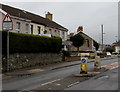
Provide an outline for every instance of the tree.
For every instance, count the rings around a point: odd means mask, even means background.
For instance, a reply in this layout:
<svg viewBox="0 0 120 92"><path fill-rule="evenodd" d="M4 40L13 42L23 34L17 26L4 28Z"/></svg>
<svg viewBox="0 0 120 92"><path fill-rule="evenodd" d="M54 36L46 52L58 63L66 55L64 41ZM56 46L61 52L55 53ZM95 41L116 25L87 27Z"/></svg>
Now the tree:
<svg viewBox="0 0 120 92"><path fill-rule="evenodd" d="M94 45L96 49L96 52L99 48L99 44L95 41L93 41Z"/></svg>
<svg viewBox="0 0 120 92"><path fill-rule="evenodd" d="M104 50L107 52L110 52L111 53L115 51L114 47L108 47Z"/></svg>
<svg viewBox="0 0 120 92"><path fill-rule="evenodd" d="M76 48L77 46L78 53L79 51L79 47L83 45L84 44L84 40L85 40L83 36L79 33L75 35L70 38L70 42L71 40L73 44Z"/></svg>

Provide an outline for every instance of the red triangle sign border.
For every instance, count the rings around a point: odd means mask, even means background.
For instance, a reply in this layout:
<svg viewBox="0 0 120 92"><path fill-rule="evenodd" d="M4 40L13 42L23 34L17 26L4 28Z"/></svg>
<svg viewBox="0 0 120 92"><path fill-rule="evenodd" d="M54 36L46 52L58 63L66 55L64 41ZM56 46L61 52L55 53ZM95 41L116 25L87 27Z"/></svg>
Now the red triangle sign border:
<svg viewBox="0 0 120 92"><path fill-rule="evenodd" d="M3 20L3 22L12 22L12 20L9 14L6 14ZM8 19L9 19L9 20L8 21Z"/></svg>

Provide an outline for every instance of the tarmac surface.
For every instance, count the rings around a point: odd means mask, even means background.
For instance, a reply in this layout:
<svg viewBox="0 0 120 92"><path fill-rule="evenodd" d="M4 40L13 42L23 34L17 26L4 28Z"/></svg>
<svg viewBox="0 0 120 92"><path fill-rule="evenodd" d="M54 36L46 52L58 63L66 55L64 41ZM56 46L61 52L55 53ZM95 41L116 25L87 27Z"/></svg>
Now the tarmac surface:
<svg viewBox="0 0 120 92"><path fill-rule="evenodd" d="M103 67L102 66L102 71L100 70L94 71L94 75L90 76L87 76L83 78L82 77L80 78L74 75L80 72L80 61L67 62L54 64L49 65L41 67L37 67L26 69L16 71L3 74L3 89L6 90L35 90L54 90L52 89L56 90L65 89L73 86L80 83L81 82L87 80L95 75L106 71L107 70L103 68L105 67L109 68L107 69L116 68L117 62L117 57L106 57L108 58L103 58L101 59L101 63ZM87 61L89 62L88 64L89 72L95 68L93 68L94 63L94 59Z"/></svg>
<svg viewBox="0 0 120 92"><path fill-rule="evenodd" d="M53 64L51 64L40 67L36 66L38 67L23 68L25 69L16 70L12 72L9 72L2 74L2 80L3 80L16 77L23 76L28 76L32 74L41 72L49 70L53 70L62 68L72 66L81 64L81 62L79 61L71 61L69 62L65 62ZM102 58L101 60L111 59L117 57L115 56L111 57ZM89 58L88 63L95 61L95 59L90 59Z"/></svg>

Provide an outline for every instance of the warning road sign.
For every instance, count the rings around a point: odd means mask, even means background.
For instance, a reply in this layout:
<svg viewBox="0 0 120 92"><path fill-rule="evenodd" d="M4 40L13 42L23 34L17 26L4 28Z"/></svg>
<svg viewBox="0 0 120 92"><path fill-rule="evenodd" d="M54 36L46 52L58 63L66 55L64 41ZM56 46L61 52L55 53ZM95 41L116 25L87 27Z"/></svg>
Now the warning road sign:
<svg viewBox="0 0 120 92"><path fill-rule="evenodd" d="M12 20L9 14L6 14L3 20L3 24L2 22L3 26L3 30L12 30L13 29L13 25Z"/></svg>
<svg viewBox="0 0 120 92"><path fill-rule="evenodd" d="M3 22L12 22L12 20L9 14L6 14L3 20Z"/></svg>

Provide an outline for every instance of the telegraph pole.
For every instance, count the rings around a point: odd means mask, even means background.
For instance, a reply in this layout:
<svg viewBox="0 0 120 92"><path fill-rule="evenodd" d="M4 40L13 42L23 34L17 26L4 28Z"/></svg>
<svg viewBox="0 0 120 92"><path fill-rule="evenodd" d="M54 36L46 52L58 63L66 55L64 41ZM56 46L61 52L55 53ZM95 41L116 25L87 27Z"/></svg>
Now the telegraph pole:
<svg viewBox="0 0 120 92"><path fill-rule="evenodd" d="M102 38L102 45L101 49L103 53L103 33L104 35L103 30L103 23L101 26Z"/></svg>

